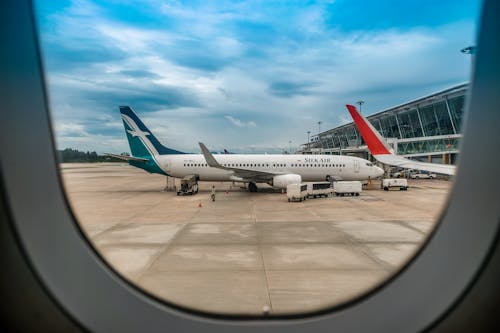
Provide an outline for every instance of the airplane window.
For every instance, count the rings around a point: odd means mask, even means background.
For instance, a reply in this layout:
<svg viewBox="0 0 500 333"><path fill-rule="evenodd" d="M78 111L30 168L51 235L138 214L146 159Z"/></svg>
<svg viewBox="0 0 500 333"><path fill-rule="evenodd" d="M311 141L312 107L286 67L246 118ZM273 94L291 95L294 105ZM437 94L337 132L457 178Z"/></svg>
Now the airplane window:
<svg viewBox="0 0 500 333"><path fill-rule="evenodd" d="M361 2L312 2L291 4L259 2L230 3L176 2L162 4L80 1L57 4L37 0L36 5L52 118L65 189L79 224L99 253L125 278L143 290L170 303L209 313L259 316L309 313L346 302L373 289L398 272L432 233L453 182L454 166L459 158L463 114L469 87L467 83L473 54L463 54L457 47L473 46L479 1L420 4L418 10L430 15L413 16L416 5L383 1L384 5ZM334 181L334 186L303 191L294 184ZM366 142L379 134L365 131L368 123L384 138L383 142ZM286 170L285 160L307 160L290 165L312 170ZM231 139L231 152L210 153ZM244 170L249 167L271 167L266 158L276 161L269 170ZM292 159L284 154L294 152L305 156ZM205 162L180 164L185 158ZM398 167L404 159L412 169ZM351 115L366 123L351 123ZM334 91L335 99L328 97L325 91ZM253 155L236 153L247 151L250 146ZM257 163L242 162L250 157ZM438 166L425 171L430 163Z"/></svg>

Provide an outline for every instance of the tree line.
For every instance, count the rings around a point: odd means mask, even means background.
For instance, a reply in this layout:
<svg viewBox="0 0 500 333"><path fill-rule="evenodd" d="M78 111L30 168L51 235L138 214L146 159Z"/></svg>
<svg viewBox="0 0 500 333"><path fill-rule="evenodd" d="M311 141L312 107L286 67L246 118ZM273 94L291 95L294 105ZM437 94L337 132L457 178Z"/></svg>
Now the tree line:
<svg viewBox="0 0 500 333"><path fill-rule="evenodd" d="M124 162L122 160L104 155L99 155L94 151L90 152L89 150L85 152L70 148L67 148L63 150L57 150L58 155L60 163L84 162ZM126 153L121 153L124 155L129 155Z"/></svg>

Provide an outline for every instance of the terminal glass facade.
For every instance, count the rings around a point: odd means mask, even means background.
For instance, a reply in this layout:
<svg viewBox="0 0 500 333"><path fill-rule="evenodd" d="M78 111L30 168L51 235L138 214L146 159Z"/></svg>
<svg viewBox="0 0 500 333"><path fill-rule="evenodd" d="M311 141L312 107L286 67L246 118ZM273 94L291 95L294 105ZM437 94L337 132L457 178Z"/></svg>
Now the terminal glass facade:
<svg viewBox="0 0 500 333"><path fill-rule="evenodd" d="M416 110L412 110L408 111L405 111L399 114L397 114L398 120L399 125L400 123L401 134L402 138L408 138L415 137L415 128L420 128L420 125L418 121L418 117L416 113ZM416 124L415 122L416 119Z"/></svg>
<svg viewBox="0 0 500 333"><path fill-rule="evenodd" d="M451 117L457 131L457 133L461 133L462 127L462 121L464 110L465 101L465 97L463 96L456 96L458 97L451 98L448 100L448 104L450 108Z"/></svg>
<svg viewBox="0 0 500 333"><path fill-rule="evenodd" d="M462 84L405 104L377 113L368 117L371 124L386 138L392 139L395 143L398 154L419 156L451 152L452 153L458 152L458 145L461 134L466 92L468 88L468 84ZM359 149L364 143L354 124L350 123L321 133L313 138L310 143L305 143L303 153L310 153L314 151L322 153L338 154L346 151Z"/></svg>

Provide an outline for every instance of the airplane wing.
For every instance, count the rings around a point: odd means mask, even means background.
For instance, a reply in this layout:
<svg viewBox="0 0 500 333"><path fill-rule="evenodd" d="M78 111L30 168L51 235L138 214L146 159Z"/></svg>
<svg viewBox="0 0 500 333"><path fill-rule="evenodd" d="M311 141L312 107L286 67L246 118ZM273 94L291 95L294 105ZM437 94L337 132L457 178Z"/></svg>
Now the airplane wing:
<svg viewBox="0 0 500 333"><path fill-rule="evenodd" d="M104 155L127 161L133 161L144 162L148 162L148 159L141 158L130 156L113 154L109 153L105 153Z"/></svg>
<svg viewBox="0 0 500 333"><path fill-rule="evenodd" d="M240 168L232 167L227 167L220 164L204 144L200 142L199 144L207 164L211 167L232 171L234 175L235 179L237 178L242 181L267 181L271 179L275 176L284 173L276 173L261 171L252 170Z"/></svg>
<svg viewBox="0 0 500 333"><path fill-rule="evenodd" d="M384 164L410 169L414 169L436 173L450 175L454 175L456 168L454 165L450 165L434 163L428 163L416 161L400 156L394 154L381 135L365 117L360 114L355 106L351 105L346 105L347 108L355 124L367 145L372 155L378 161Z"/></svg>
<svg viewBox="0 0 500 333"><path fill-rule="evenodd" d="M410 169L414 169L426 171L436 173L448 175L454 175L456 167L452 165L433 163L429 163L416 161L392 154L388 155L373 155L376 160L384 164Z"/></svg>

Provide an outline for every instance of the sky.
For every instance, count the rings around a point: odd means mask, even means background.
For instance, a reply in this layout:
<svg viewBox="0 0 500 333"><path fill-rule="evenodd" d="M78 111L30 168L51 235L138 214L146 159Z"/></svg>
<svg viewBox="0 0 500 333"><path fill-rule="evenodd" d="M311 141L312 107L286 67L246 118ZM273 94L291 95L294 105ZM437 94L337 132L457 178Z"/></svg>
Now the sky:
<svg viewBox="0 0 500 333"><path fill-rule="evenodd" d="M204 142L211 150L250 153L274 153L296 148L307 141L307 131L317 135L321 121L321 131L351 122L344 104L364 100L363 113L367 115L469 80L471 58L459 52L465 46L474 45L481 1L449 0L398 1L394 0L366 1L328 0L320 1L206 1L124 1L120 0L102 1L73 0L67 1L35 1L35 8L56 142L58 149L71 148L87 151L120 153L129 151L118 109L119 105L129 105L164 145L181 151L199 153L198 141Z"/></svg>

